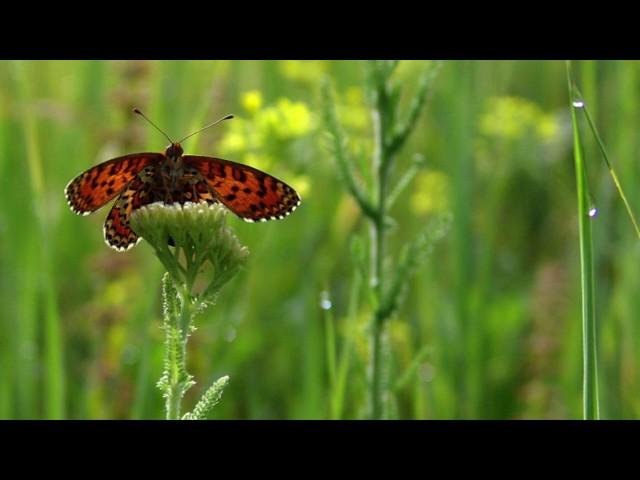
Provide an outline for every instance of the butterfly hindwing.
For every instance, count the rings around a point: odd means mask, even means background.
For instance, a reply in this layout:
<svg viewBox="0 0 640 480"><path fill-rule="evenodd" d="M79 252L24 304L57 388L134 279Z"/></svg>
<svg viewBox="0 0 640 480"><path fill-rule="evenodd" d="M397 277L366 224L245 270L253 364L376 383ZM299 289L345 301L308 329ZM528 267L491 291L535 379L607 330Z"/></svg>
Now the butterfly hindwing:
<svg viewBox="0 0 640 480"><path fill-rule="evenodd" d="M152 185L150 182L145 182L139 177L135 177L126 187L114 204L109 213L105 221L104 228L104 237L106 242L110 247L120 251L125 251L136 245L142 239L130 228L130 218L133 211L147 204L152 203L154 199Z"/></svg>
<svg viewBox="0 0 640 480"><path fill-rule="evenodd" d="M192 167L198 171L217 199L238 216L247 221L264 221L272 219L283 218L292 212L300 203L300 198L294 189L272 176L249 166L217 158L201 156L185 155L183 159L185 165Z"/></svg>
<svg viewBox="0 0 640 480"><path fill-rule="evenodd" d="M69 205L72 211L78 214L86 215L100 208L123 191L142 169L151 164L162 160L164 155L157 153L139 153L120 157L107 161L95 166L79 175L70 182L65 189L65 194Z"/></svg>

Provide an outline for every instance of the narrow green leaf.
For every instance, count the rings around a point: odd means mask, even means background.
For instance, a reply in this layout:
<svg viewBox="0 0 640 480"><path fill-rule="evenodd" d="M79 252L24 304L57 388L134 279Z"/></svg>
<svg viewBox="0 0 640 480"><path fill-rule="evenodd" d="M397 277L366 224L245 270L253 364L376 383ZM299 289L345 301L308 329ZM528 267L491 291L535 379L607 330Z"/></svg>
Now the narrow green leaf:
<svg viewBox="0 0 640 480"><path fill-rule="evenodd" d="M589 213L590 206L587 180L586 165L583 153L581 136L575 109L582 108L583 104L581 100L573 98L573 85L570 62L566 62L568 86L572 122L578 205L580 248L582 307L583 354L583 414L585 419L599 419L597 371L595 311L595 295L593 269L593 257L591 223Z"/></svg>

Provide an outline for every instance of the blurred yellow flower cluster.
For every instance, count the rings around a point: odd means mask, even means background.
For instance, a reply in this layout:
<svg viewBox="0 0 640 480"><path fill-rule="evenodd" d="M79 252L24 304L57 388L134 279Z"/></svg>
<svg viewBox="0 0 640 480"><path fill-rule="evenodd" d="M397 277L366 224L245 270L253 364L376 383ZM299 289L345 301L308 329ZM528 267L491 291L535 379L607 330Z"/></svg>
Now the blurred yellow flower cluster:
<svg viewBox="0 0 640 480"><path fill-rule="evenodd" d="M560 127L558 122L552 114L546 113L536 104L526 99L518 97L493 97L488 100L485 111L480 120L480 132L487 136L501 138L509 140L518 140L529 134L533 134L539 141L548 142L554 140L559 133Z"/></svg>
<svg viewBox="0 0 640 480"><path fill-rule="evenodd" d="M442 213L449 210L449 192L450 188L448 175L432 169L419 173L414 181L414 192L411 198L411 208L416 214L421 215L436 213Z"/></svg>
<svg viewBox="0 0 640 480"><path fill-rule="evenodd" d="M263 103L263 99L260 91L256 90L252 90L245 93L242 98L241 102L244 109L252 115L256 113L261 107Z"/></svg>
<svg viewBox="0 0 640 480"><path fill-rule="evenodd" d="M363 156L370 156L372 153L373 145L371 141L370 123L371 125L370 111L366 103L363 89L358 86L352 86L347 88L342 92L335 92L336 111L341 124L349 138L348 148L350 153L356 158Z"/></svg>
<svg viewBox="0 0 640 480"><path fill-rule="evenodd" d="M289 149L295 141L311 134L315 128L315 122L312 114L306 103L296 101L286 98L280 98L272 105L265 105L261 91L253 90L244 93L241 98L241 104L249 117L237 117L234 121L229 123L228 130L221 140L219 147L221 154L226 157L262 170L269 172L277 160L280 173L287 166L285 160L290 154ZM310 181L304 176L287 178L287 182L303 196L309 191Z"/></svg>
<svg viewBox="0 0 640 480"><path fill-rule="evenodd" d="M362 87L350 87L337 99L340 103L338 109L339 116L342 122L345 127L357 130L366 130L369 125L369 113L364 100L364 93Z"/></svg>
<svg viewBox="0 0 640 480"><path fill-rule="evenodd" d="M279 139L284 140L294 139L305 135L311 132L312 128L312 119L310 111L305 103L301 102L293 102L287 98L281 98L277 100L276 105L256 112L255 118L255 122L258 132L272 135Z"/></svg>
<svg viewBox="0 0 640 480"><path fill-rule="evenodd" d="M324 60L284 60L278 62L280 71L283 76L291 80L306 84L313 84L318 82L327 71L328 67L328 61Z"/></svg>

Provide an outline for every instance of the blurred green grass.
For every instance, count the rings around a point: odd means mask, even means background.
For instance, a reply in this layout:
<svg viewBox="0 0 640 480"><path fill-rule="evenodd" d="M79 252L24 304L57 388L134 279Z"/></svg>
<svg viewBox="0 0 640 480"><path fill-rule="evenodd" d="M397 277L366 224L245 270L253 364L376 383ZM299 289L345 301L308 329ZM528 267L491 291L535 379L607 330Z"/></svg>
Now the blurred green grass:
<svg viewBox="0 0 640 480"><path fill-rule="evenodd" d="M301 191L304 204L285 221L254 225L228 218L251 253L248 267L222 293L217 305L195 321L198 328L189 345L189 370L199 382L185 400L189 406L214 379L227 374L232 378L212 418L360 418L366 413L367 299L355 284L352 239L368 240L363 221L339 180L320 121L319 88L322 75L332 76L340 103L339 113L357 152L370 153L369 117L362 92L363 64L355 61L2 61L0 71L0 418L163 418L163 402L155 385L161 371L160 266L144 242L124 255L106 248L101 235L106 208L86 218L70 213L62 192L69 179L100 161L135 151L163 150L166 140L130 112L139 107L171 136L182 136L227 112L239 117L189 140L186 152L218 156L263 168ZM402 380L393 394L396 418L581 418L581 346L577 214L564 64L558 61L445 61L430 101L398 163L398 178L418 153L426 158L427 168L395 203L393 214L397 224L387 240L393 252L438 212L452 212L453 226L412 281L403 306L389 324L392 377ZM640 247L595 146L585 142L591 185L600 214L593 224L602 418L636 418L640 415L638 289ZM634 210L640 207L638 147L640 63L627 61L575 62L577 78ZM423 62L404 61L396 72L410 93ZM343 394L329 376L344 351L349 353ZM331 299L330 316L321 307L321 298Z"/></svg>

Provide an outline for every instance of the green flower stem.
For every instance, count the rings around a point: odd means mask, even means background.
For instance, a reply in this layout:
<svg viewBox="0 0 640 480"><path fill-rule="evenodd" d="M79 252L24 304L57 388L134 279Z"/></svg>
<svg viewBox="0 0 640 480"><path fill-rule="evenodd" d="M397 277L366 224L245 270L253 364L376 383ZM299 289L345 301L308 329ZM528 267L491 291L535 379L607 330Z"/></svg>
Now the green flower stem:
<svg viewBox="0 0 640 480"><path fill-rule="evenodd" d="M165 346L164 370L158 385L165 399L166 419L204 419L213 406L217 404L228 381L227 375L214 383L204 394L194 410L181 416L181 406L184 395L195 383L187 370L186 360L188 339L193 329L193 318L213 303L218 292L244 265L248 252L246 247L241 246L234 234L225 224L226 209L218 204L212 205L202 204L168 205L157 203L136 210L132 216L132 226L154 249L167 271L163 277L163 286ZM200 274L207 283L200 293L194 291L196 280ZM171 249L167 246L170 238L176 246Z"/></svg>
<svg viewBox="0 0 640 480"><path fill-rule="evenodd" d="M351 158L348 152L346 139L338 121L336 112L335 103L329 82L325 80L322 91L324 106L325 104L324 117L325 123L330 134L331 135L333 150L341 177L349 191L358 204L361 210L370 220L376 219L377 213L374 207L354 177Z"/></svg>
<svg viewBox="0 0 640 480"><path fill-rule="evenodd" d="M429 64L424 71L404 121L395 121L400 101L400 86L390 80L398 61L372 61L367 64L367 92L371 103L374 149L372 160L372 184L370 189L372 200L366 195L355 177L350 156L346 147L347 143L337 118L335 100L328 82L323 85L324 120L332 141L333 150L339 170L345 185L370 223L370 248L369 291L374 307L371 323L369 363L369 417L375 419L386 418L385 400L387 389L384 371L385 324L399 303L400 293L407 280L407 274L415 262L403 260L400 274L393 278L390 287L385 280L383 266L386 253L385 230L392 223L387 215L391 204L414 177L422 162L416 162L395 187L390 189L389 180L395 155L402 147L415 127L420 112L428 96L429 88L437 70ZM424 242L418 240L415 245L420 248Z"/></svg>
<svg viewBox="0 0 640 480"><path fill-rule="evenodd" d="M166 408L166 419L180 419L181 403L184 395L194 382L191 381L192 376L187 372L186 359L186 350L189 333L192 327L191 323L194 315L192 296L189 289L178 290L179 302L181 306L179 315L169 317L169 328L166 335L168 335L167 342L173 342L172 351L179 351L179 355L170 356L169 360L170 366L169 387L167 391Z"/></svg>
<svg viewBox="0 0 640 480"><path fill-rule="evenodd" d="M391 156L403 146L409 135L414 128L420 113L431 91L429 87L439 72L442 64L438 61L433 68L424 69L419 81L418 92L411 102L406 118L403 122L399 122L388 142L387 149Z"/></svg>
<svg viewBox="0 0 640 480"><path fill-rule="evenodd" d="M165 346L164 371L158 386L164 392L167 419L180 419L180 409L183 396L193 383L190 376L186 370L186 347L188 332L191 327L190 323L193 313L189 292L184 289L177 288L175 281L167 272L163 278L164 317L163 328L165 332Z"/></svg>
<svg viewBox="0 0 640 480"><path fill-rule="evenodd" d="M373 116L375 149L373 159L376 176L374 181L376 186L376 215L371 226L371 285L374 290L376 306L372 321L371 356L370 362L371 366L371 417L375 419L382 419L383 391L381 376L382 363L381 359L384 322L386 318L380 308L382 303L384 275L383 270L385 225L384 220L386 213L387 173L390 162L389 153L384 143L386 123L381 120L386 112L381 110L388 106L384 82L377 82L378 89L375 96L377 101L374 107Z"/></svg>
<svg viewBox="0 0 640 480"><path fill-rule="evenodd" d="M375 419L388 418L385 399L388 388L384 373L385 327L386 322L398 306L400 294L407 281L408 275L416 263L405 258L388 286L386 281L383 267L386 253L385 230L394 223L387 215L391 205L409 184L423 164L422 160L415 161L410 169L401 178L394 188L390 188L389 181L395 155L405 143L415 126L420 112L428 96L429 89L440 64L428 65L423 72L417 89L404 120L396 122L396 114L400 101L400 87L390 79L398 65L398 61L375 61L367 63L367 92L371 105L374 148L372 162L371 201L355 177L350 156L346 147L347 141L338 121L335 100L329 82L325 81L322 88L323 112L324 121L332 141L333 151L340 174L349 192L357 202L363 214L369 221L369 292L374 308L370 324L369 373L369 417ZM416 252L427 244L419 238L407 251Z"/></svg>
<svg viewBox="0 0 640 480"><path fill-rule="evenodd" d="M391 83L390 78L398 62L373 62L369 64L370 96L373 101L373 109L372 114L374 142L373 167L374 173L375 214L371 219L371 285L373 289L376 307L372 320L370 364L371 377L370 404L371 408L370 413L371 418L380 419L385 417L384 400L387 387L382 377L383 364L382 357L386 321L392 314L399 298L400 286L391 290L392 298L387 297L387 289L383 267L385 255L385 230L389 205L415 174L411 171L407 179L403 178L389 196L388 191L389 176L396 153L404 144L415 126L419 114L426 100L430 85L434 78L438 68L424 68L416 94L413 98L405 122L395 122L395 115L399 101L399 89Z"/></svg>

